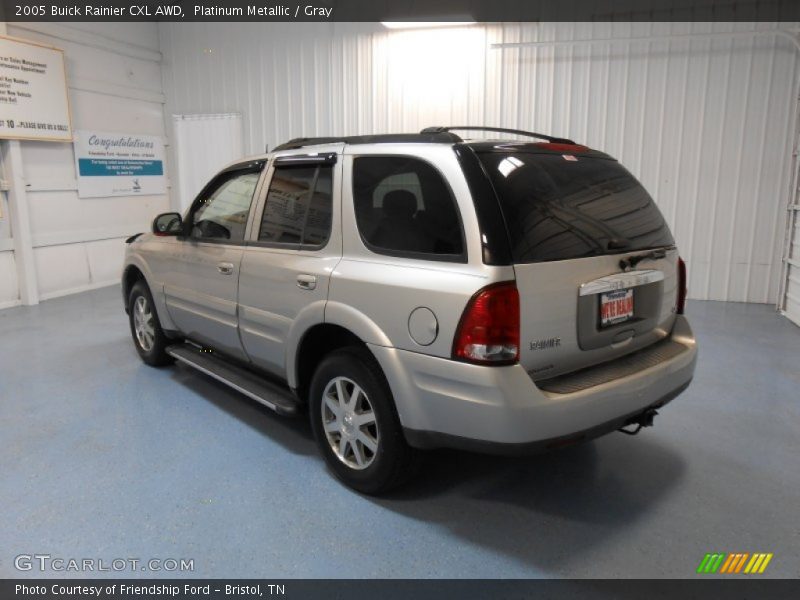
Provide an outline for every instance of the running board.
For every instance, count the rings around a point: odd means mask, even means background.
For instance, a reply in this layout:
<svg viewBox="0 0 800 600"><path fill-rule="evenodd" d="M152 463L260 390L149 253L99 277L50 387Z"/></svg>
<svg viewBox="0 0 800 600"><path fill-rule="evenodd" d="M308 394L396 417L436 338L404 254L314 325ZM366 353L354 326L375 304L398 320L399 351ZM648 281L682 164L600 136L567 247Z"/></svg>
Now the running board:
<svg viewBox="0 0 800 600"><path fill-rule="evenodd" d="M166 352L177 360L227 385L254 400L283 415L292 415L297 413L299 405L298 401L289 390L229 361L189 343L183 343L167 347Z"/></svg>

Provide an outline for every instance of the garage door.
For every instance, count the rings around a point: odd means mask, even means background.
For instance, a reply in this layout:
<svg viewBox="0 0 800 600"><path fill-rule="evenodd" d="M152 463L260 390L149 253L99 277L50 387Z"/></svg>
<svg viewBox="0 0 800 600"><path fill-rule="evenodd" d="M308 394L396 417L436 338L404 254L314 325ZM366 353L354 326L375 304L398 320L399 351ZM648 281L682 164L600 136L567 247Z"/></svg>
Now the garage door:
<svg viewBox="0 0 800 600"><path fill-rule="evenodd" d="M790 222L792 227L791 234L791 239L787 260L787 277L784 301L784 312L786 316L800 326L800 214L800 206L794 205L790 213Z"/></svg>

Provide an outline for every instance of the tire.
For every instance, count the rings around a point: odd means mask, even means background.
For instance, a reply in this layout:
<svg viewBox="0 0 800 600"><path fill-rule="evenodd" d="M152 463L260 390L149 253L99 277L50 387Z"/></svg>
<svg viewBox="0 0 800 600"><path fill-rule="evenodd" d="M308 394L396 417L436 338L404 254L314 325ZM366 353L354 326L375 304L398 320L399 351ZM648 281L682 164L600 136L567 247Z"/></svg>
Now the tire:
<svg viewBox="0 0 800 600"><path fill-rule="evenodd" d="M315 439L328 466L340 480L353 489L366 494L379 494L398 486L410 479L416 471L419 461L419 452L408 445L404 437L391 392L382 371L373 356L365 349L354 347L335 351L323 359L313 375L309 395L309 411ZM360 392L353 403L353 394L357 385Z"/></svg>
<svg viewBox="0 0 800 600"><path fill-rule="evenodd" d="M165 350L172 342L168 339L162 330L149 288L144 280L138 280L132 288L128 298L129 323L135 347L142 360L150 366L162 366L172 364L174 360Z"/></svg>

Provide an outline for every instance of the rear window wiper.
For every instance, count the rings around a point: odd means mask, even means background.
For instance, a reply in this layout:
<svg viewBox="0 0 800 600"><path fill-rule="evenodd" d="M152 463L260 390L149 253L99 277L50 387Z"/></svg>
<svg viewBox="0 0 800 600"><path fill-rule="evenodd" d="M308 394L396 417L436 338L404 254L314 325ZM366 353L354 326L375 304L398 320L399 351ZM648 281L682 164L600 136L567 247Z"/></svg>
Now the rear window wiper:
<svg viewBox="0 0 800 600"><path fill-rule="evenodd" d="M635 268L637 264L645 260L657 260L666 257L667 251L663 248L656 249L647 254L638 255L629 257L626 259L619 260L619 266L623 271Z"/></svg>

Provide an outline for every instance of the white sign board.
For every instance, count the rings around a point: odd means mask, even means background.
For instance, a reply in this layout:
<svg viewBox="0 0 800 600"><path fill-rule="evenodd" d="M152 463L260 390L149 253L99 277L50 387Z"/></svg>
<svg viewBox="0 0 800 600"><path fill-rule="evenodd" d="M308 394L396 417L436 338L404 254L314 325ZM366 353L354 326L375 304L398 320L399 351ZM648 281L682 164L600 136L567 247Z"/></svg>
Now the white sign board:
<svg viewBox="0 0 800 600"><path fill-rule="evenodd" d="M62 50L0 35L0 138L10 139L56 141L71 141L72 137L69 106L66 85L64 55Z"/></svg>
<svg viewBox="0 0 800 600"><path fill-rule="evenodd" d="M102 132L90 130L80 130L75 132L74 147L79 197L99 197L166 194L166 182L164 172L164 146L162 137L155 136Z"/></svg>

